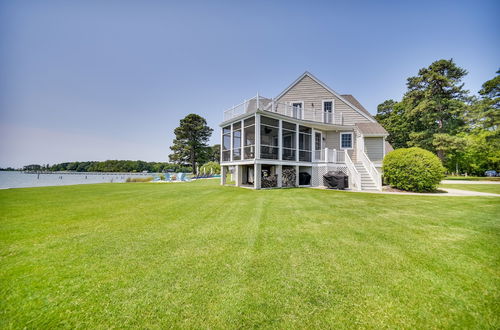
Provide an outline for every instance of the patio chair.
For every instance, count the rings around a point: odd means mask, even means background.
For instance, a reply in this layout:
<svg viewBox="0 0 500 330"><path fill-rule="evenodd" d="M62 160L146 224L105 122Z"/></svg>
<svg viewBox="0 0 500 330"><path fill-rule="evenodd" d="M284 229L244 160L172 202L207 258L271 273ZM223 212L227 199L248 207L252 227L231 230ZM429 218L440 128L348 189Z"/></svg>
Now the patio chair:
<svg viewBox="0 0 500 330"><path fill-rule="evenodd" d="M165 179L166 182L170 182L171 180L170 173L166 172L168 173L164 173Z"/></svg>

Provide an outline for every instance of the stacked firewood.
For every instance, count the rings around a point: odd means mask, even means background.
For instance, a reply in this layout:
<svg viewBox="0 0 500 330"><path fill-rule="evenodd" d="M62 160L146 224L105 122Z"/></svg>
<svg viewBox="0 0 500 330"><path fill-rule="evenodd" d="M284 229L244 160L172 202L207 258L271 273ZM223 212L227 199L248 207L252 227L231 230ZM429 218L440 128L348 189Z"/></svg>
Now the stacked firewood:
<svg viewBox="0 0 500 330"><path fill-rule="evenodd" d="M296 184L296 173L295 168L283 168L282 173L282 186L285 187L294 187Z"/></svg>
<svg viewBox="0 0 500 330"><path fill-rule="evenodd" d="M275 175L270 175L268 176L262 177L261 182L261 187L264 188L270 188L277 187L277 176Z"/></svg>

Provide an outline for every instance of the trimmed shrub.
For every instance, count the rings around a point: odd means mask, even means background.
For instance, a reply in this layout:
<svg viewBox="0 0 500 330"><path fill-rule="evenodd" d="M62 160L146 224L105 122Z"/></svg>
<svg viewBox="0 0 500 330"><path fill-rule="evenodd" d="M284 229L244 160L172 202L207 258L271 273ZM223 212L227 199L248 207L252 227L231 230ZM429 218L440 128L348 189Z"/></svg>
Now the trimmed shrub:
<svg viewBox="0 0 500 330"><path fill-rule="evenodd" d="M411 148L404 148L395 150L386 155L383 161L383 170L384 180L392 187L403 190L415 192L431 192L436 190L437 186L444 177L445 169L438 157L429 151L416 147Z"/></svg>

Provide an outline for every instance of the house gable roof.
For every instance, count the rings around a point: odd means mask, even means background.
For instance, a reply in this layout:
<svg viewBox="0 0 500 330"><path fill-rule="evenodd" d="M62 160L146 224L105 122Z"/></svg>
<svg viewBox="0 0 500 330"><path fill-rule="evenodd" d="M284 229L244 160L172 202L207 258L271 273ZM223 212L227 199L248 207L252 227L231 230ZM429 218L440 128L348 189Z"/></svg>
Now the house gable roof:
<svg viewBox="0 0 500 330"><path fill-rule="evenodd" d="M356 107L367 115L373 118L373 117L359 102L353 95L349 94L342 94L341 96L346 100L347 100L352 104L356 106Z"/></svg>
<svg viewBox="0 0 500 330"><path fill-rule="evenodd" d="M297 84L306 76L310 78L331 93L348 105L363 116L372 122L376 122L372 115L363 107L361 105L353 96L348 94L344 95L340 95L313 75L310 72L306 71L274 99L279 99ZM357 106L358 104L362 109L362 110ZM355 104L352 103L353 99Z"/></svg>

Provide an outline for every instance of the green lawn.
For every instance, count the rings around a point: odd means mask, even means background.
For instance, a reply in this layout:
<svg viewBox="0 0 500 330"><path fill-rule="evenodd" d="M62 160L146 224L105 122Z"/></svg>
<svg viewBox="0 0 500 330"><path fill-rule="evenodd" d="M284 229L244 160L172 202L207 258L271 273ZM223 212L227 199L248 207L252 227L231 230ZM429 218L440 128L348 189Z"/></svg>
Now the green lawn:
<svg viewBox="0 0 500 330"><path fill-rule="evenodd" d="M483 192L490 193L500 194L500 184L442 184L438 186L441 188L450 188L464 190Z"/></svg>
<svg viewBox="0 0 500 330"><path fill-rule="evenodd" d="M201 182L170 184L131 183L0 190L0 328L255 328L353 328L500 328L500 199L493 197L447 197L370 194L307 189L293 189L256 191L232 187L220 187L214 179Z"/></svg>

